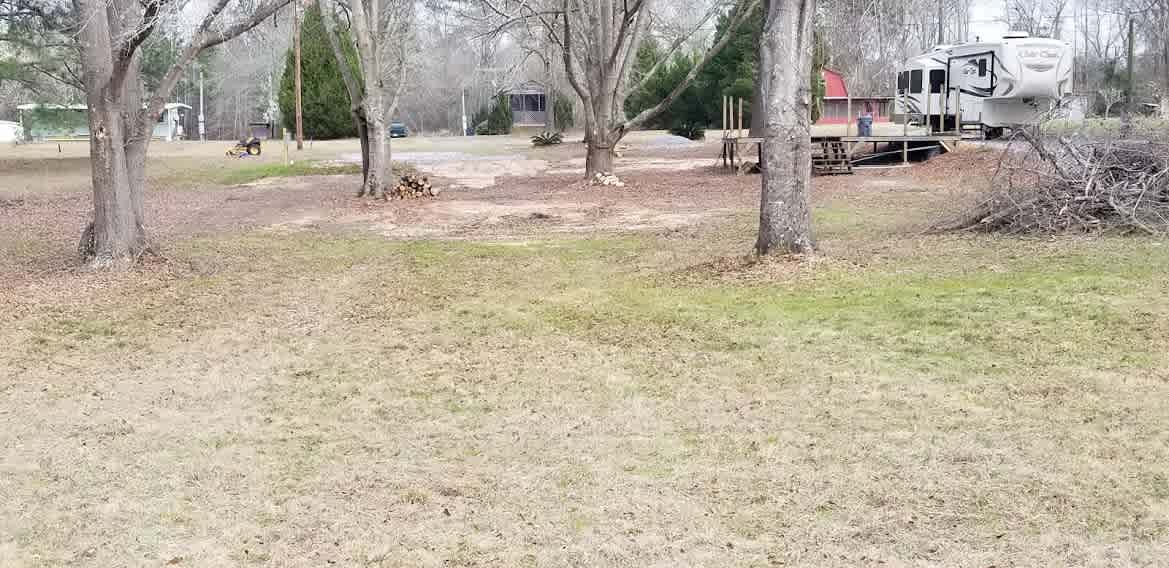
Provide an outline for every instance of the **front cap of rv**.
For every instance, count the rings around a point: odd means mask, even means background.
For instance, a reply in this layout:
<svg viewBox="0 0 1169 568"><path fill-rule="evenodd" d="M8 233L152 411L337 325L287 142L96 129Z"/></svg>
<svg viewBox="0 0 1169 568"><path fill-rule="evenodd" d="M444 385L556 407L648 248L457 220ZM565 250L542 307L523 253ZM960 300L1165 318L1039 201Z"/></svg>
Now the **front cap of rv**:
<svg viewBox="0 0 1169 568"><path fill-rule="evenodd" d="M1004 55L1009 58L1013 55L1020 68L1013 95L1023 97L1060 98L1071 91L1071 48L1067 43L1057 40L1044 38L1014 37L1004 37Z"/></svg>

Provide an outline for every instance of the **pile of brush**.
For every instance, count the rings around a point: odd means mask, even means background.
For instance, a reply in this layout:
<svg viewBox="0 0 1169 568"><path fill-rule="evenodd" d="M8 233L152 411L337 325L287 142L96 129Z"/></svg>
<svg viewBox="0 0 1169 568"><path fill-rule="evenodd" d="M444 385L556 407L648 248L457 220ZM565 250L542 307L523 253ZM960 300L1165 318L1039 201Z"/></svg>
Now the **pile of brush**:
<svg viewBox="0 0 1169 568"><path fill-rule="evenodd" d="M598 172L591 181L593 185L611 186L618 187L624 187L625 183L620 180L617 176L611 173L604 173Z"/></svg>
<svg viewBox="0 0 1169 568"><path fill-rule="evenodd" d="M428 177L419 177L412 174L402 175L396 186L386 193L388 198L403 199L410 199L424 197L435 197L439 195L440 190L429 182Z"/></svg>
<svg viewBox="0 0 1169 568"><path fill-rule="evenodd" d="M991 189L958 218L938 226L938 230L972 230L1013 234L1026 234L1109 231L1162 234L1169 231L1169 145L1145 141L1044 139L1021 131L1005 151Z"/></svg>

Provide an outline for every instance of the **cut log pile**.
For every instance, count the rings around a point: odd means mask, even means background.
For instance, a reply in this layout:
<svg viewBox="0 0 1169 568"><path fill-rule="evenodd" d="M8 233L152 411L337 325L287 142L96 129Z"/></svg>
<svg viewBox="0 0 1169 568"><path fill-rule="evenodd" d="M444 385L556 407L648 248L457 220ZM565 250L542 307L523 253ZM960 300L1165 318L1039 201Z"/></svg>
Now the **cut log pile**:
<svg viewBox="0 0 1169 568"><path fill-rule="evenodd" d="M593 185L598 185L620 187L624 187L625 183L620 180L617 176L611 173L597 173L592 181Z"/></svg>
<svg viewBox="0 0 1169 568"><path fill-rule="evenodd" d="M430 183L427 177L420 177L412 174L402 175L396 187L387 193L388 197L399 199L410 199L424 197L434 197L438 196L440 192L439 188Z"/></svg>

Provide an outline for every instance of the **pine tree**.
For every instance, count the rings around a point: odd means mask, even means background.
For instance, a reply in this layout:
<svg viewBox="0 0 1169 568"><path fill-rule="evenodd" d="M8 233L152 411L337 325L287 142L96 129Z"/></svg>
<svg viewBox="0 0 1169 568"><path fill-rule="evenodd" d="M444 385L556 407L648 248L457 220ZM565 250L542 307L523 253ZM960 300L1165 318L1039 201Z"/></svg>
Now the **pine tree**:
<svg viewBox="0 0 1169 568"><path fill-rule="evenodd" d="M762 9L758 8L748 16L730 42L709 64L699 76L698 87L702 100L720 102L706 108L706 123L710 125L721 125L721 100L724 95L743 99L745 103L744 110L744 123L752 124L749 104L754 94L758 61L758 51L764 16ZM819 31L814 31L812 70L810 80L812 99L810 110L813 123L819 118L823 105L825 90L821 73L828 60L826 47ZM724 15L717 24L718 34L728 25L728 18Z"/></svg>
<svg viewBox="0 0 1169 568"><path fill-rule="evenodd" d="M356 126L348 105L349 95L331 50L323 23L320 10L314 5L306 8L302 24L302 95L303 125L306 139L331 139L357 136ZM281 80L278 101L284 127L291 130L295 128L295 54L291 48L288 52L284 73ZM353 45L342 31L342 45L349 46ZM355 53L349 55L355 60Z"/></svg>

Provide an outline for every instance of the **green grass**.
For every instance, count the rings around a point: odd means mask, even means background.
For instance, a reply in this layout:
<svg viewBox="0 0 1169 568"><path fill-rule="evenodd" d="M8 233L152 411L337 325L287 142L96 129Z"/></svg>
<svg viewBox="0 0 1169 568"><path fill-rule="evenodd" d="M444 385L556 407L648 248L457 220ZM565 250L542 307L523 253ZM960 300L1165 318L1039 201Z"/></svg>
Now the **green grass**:
<svg viewBox="0 0 1169 568"><path fill-rule="evenodd" d="M299 161L292 164L272 163L250 164L243 167L222 169L217 175L216 182L225 185L236 185L254 182L261 179L275 177L294 177L310 175L320 175L361 174L361 164L320 164L309 161Z"/></svg>
<svg viewBox="0 0 1169 568"><path fill-rule="evenodd" d="M335 233L250 233L180 241L169 246L170 272L116 280L87 292L30 299L0 331L0 366L22 373L9 389L10 446L41 460L10 474L7 488L38 505L14 524L13 551L46 558L75 540L118 539L97 551L97 564L123 564L135 538L181 544L212 540L215 546L167 554L210 566L251 561L296 565L323 547L300 536L319 527L336 559L405 558L405 564L524 565L528 556L559 565L750 565L801 564L810 549L830 551L825 564L1105 565L1118 556L1152 564L1166 552L1166 422L1169 247L1153 238L1019 240L995 237L887 236L884 215L853 215L841 202L818 211L825 249L849 252L834 259L754 262L733 258L749 245L750 230L737 222L688 237L647 235L537 240L524 244L456 241L403 242ZM111 517L76 525L78 503L109 503Z"/></svg>
<svg viewBox="0 0 1169 568"><path fill-rule="evenodd" d="M292 164L271 163L253 164L248 164L241 167L231 167L220 171L217 175L216 182L223 185L236 185L254 182L264 178L283 177L295 177L317 175L358 175L362 173L361 164L344 164L310 161L299 161ZM393 166L393 175L404 175L415 171L413 167L405 163L395 162Z"/></svg>

